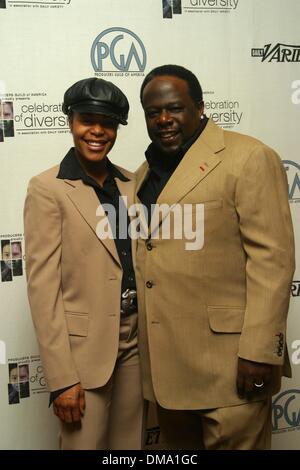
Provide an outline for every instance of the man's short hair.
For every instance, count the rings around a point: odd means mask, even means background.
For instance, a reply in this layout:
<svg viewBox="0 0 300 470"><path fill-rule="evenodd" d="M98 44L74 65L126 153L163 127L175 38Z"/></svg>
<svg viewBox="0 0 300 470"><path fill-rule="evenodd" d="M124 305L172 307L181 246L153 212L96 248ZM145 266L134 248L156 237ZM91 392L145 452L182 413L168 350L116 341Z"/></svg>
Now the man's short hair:
<svg viewBox="0 0 300 470"><path fill-rule="evenodd" d="M157 67L150 71L146 76L141 86L140 95L140 100L143 105L142 97L145 86L154 78L158 76L174 76L178 78L182 79L187 82L189 93L194 102L198 103L203 101L203 94L201 86L196 76L189 70L181 66L177 65L170 64Z"/></svg>

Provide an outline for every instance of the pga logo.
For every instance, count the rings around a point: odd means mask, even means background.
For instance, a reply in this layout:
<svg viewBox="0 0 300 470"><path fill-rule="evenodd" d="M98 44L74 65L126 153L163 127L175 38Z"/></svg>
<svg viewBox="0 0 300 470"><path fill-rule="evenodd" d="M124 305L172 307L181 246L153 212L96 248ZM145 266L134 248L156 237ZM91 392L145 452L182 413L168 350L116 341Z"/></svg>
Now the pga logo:
<svg viewBox="0 0 300 470"><path fill-rule="evenodd" d="M291 202L299 202L300 200L300 165L296 162L289 160L283 160L284 167L286 171L288 180L288 190L289 194L288 194L290 203Z"/></svg>
<svg viewBox="0 0 300 470"><path fill-rule="evenodd" d="M94 41L91 50L91 61L95 72L113 72L117 71L122 72L143 72L146 66L147 54L143 43L139 37L133 32L125 28L118 27L114 27L105 30L98 35Z"/></svg>
<svg viewBox="0 0 300 470"><path fill-rule="evenodd" d="M277 433L276 432L298 427L300 424L300 390L296 389L291 389L283 392L278 395L273 402L272 407L272 424L273 432Z"/></svg>
<svg viewBox="0 0 300 470"><path fill-rule="evenodd" d="M295 91L293 91L291 96L291 100L293 104L298 105L300 104L300 80L293 80L291 88Z"/></svg>

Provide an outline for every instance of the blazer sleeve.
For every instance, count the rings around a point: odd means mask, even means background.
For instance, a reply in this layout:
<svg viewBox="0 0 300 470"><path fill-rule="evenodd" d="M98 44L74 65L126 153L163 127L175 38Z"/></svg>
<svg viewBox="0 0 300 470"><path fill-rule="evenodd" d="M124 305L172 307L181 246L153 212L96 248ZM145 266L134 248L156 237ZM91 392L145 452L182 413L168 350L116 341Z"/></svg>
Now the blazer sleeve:
<svg viewBox="0 0 300 470"><path fill-rule="evenodd" d="M258 144L254 149L247 160L241 172L236 189L236 207L238 214L242 241L246 256L246 308L244 322L239 347L239 357L254 361L278 365L282 365L284 360L284 353L287 315L289 304L291 283L295 267L294 262L294 241L292 223L288 199L288 189L286 173L279 157L273 150L262 144Z"/></svg>
<svg viewBox="0 0 300 470"><path fill-rule="evenodd" d="M36 176L29 183L24 210L24 222L27 282L28 288L28 296L33 320L39 345L42 362L47 383L50 390L56 390L80 382L72 357L64 312L61 285L62 218L58 204L51 192Z"/></svg>

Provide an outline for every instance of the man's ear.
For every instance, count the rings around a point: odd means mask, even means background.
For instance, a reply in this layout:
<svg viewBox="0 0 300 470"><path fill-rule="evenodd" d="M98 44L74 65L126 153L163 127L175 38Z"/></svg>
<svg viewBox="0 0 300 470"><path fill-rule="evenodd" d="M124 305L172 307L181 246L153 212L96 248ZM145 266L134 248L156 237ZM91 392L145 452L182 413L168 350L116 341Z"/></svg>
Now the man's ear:
<svg viewBox="0 0 300 470"><path fill-rule="evenodd" d="M196 104L198 104L199 116L200 118L204 113L204 101L201 101Z"/></svg>

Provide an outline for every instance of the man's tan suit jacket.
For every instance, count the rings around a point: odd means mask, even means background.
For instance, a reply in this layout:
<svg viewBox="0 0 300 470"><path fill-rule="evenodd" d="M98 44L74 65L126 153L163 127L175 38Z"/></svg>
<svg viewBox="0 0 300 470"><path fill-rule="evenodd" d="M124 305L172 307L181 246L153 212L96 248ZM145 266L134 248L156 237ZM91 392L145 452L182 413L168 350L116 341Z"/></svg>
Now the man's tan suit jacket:
<svg viewBox="0 0 300 470"><path fill-rule="evenodd" d="M119 342L120 307L122 270L114 240L109 238L99 240L96 231L97 225L103 218L95 213L100 204L94 189L79 180L57 179L59 165L31 179L29 185L24 212L27 274L29 299L47 383L50 390L57 390L79 382L87 389L103 386L109 379L113 371L117 357ZM119 169L131 181L125 182L115 178L121 194L127 196L129 205L133 204L134 188L133 175L125 170Z"/></svg>
<svg viewBox="0 0 300 470"><path fill-rule="evenodd" d="M160 239L139 240L137 254L137 272L139 315L139 346L142 365L144 393L149 400L157 400L161 406L171 409L201 409L228 406L241 403L236 391L237 361L239 357L253 361L283 366L283 372L290 373L288 359L285 355L285 334L291 282L294 269L294 240L288 199L286 174L280 159L274 151L254 138L223 130L210 121L204 131L188 151L159 196L157 203L170 205L204 204L204 244L200 250L186 250L186 239ZM148 173L148 166L145 162L137 172L137 192ZM273 392L278 391L282 367L274 367ZM163 217L168 217L172 212L166 211ZM154 223L152 233L158 230Z"/></svg>

